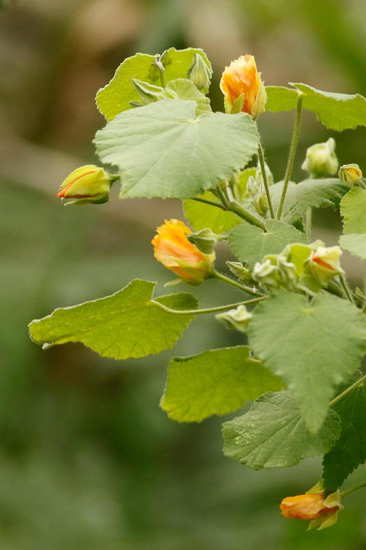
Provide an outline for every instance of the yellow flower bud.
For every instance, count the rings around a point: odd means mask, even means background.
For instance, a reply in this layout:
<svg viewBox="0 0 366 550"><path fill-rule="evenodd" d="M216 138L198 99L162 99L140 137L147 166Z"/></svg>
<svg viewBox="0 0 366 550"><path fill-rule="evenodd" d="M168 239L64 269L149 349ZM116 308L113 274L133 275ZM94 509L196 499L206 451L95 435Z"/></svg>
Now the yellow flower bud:
<svg viewBox="0 0 366 550"><path fill-rule="evenodd" d="M302 165L302 169L308 172L311 177L320 177L334 175L336 174L339 166L337 157L335 151L335 141L333 138L329 138L326 142L315 144L308 148L306 152L306 158Z"/></svg>
<svg viewBox="0 0 366 550"><path fill-rule="evenodd" d="M254 118L256 118L265 111L267 96L264 84L261 78L261 74L257 70L255 59L252 55L244 55L233 61L223 72L220 83L220 87L225 97L225 108L227 112L233 113L242 111L249 114Z"/></svg>
<svg viewBox="0 0 366 550"><path fill-rule="evenodd" d="M173 219L167 221L157 229L157 235L153 238L152 242L155 258L165 266L187 282L194 284L198 284L202 282L212 274L215 257L215 253L207 254L203 252L194 244L188 240L188 236L193 232L181 221Z"/></svg>
<svg viewBox="0 0 366 550"><path fill-rule="evenodd" d="M58 194L61 199L68 199L73 200L68 204L79 203L102 203L108 201L111 183L111 179L107 172L102 168L94 165L86 165L76 169L68 175L61 185Z"/></svg>
<svg viewBox="0 0 366 550"><path fill-rule="evenodd" d="M323 493L311 494L309 493L284 498L280 505L280 509L283 516L287 518L307 520L316 520L328 518L333 515L337 514L337 513L341 507L340 501L336 502L335 500L328 502Z"/></svg>
<svg viewBox="0 0 366 550"><path fill-rule="evenodd" d="M313 251L310 257L307 265L311 273L318 281L321 285L326 286L331 278L335 276L343 273L340 263L340 258L342 254L342 251L339 246L328 247L320 246Z"/></svg>
<svg viewBox="0 0 366 550"><path fill-rule="evenodd" d="M342 181L344 183L350 187L357 183L361 181L363 177L363 173L358 164L348 164L341 166L338 173L339 177Z"/></svg>

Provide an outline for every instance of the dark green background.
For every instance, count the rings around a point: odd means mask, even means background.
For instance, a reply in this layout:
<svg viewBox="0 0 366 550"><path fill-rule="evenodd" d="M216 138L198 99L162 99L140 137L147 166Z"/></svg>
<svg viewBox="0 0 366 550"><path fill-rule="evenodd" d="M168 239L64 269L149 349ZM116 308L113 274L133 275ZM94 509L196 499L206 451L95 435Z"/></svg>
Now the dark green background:
<svg viewBox="0 0 366 550"><path fill-rule="evenodd" d="M91 139L103 122L94 105L95 91L109 79L120 60L138 51L155 53L167 47L203 46L217 70L211 94L216 108L223 108L217 80L226 63L243 53L254 53L266 84L284 84L288 81L303 81L329 91L366 93L366 10L363 0L242 0L235 1L203 0L88 0L23 0L3 2L0 14L0 140L0 234L1 274L0 297L2 316L0 339L0 545L3 550L120 550L249 550L264 546L270 550L365 549L366 529L363 493L348 498L339 526L321 533L306 533L306 524L281 519L277 505L283 496L304 491L318 479L320 463L313 461L289 470L254 472L224 458L221 451L220 420L214 419L195 426L172 423L158 407L169 353L137 361L116 362L102 359L77 344L42 351L28 340L26 323L60 305L68 305L116 291L134 276L166 281L171 277L152 258L150 241L155 228L164 218L182 215L176 201L113 201L107 205L64 209L55 197L58 184L73 167L95 161ZM292 115L266 115L260 121L268 157L277 178L283 173ZM179 355L240 342L239 338L210 319L195 321L178 347ZM364 169L365 131L361 129L335 136L341 162L359 162ZM299 161L308 145L329 137L312 115L305 116ZM204 305L217 303L217 297L235 300L236 292L224 290L220 283L210 282L196 292ZM336 241L330 227L336 218L322 212L317 215L318 232L331 244ZM362 279L362 264L348 259L354 279ZM227 250L220 250L220 263L227 259ZM362 479L362 469L353 477Z"/></svg>

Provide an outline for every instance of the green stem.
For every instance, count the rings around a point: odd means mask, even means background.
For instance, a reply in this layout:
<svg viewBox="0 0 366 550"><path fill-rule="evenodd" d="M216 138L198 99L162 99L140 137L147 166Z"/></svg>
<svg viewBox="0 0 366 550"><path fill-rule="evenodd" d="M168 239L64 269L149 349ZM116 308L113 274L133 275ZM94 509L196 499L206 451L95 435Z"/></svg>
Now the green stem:
<svg viewBox="0 0 366 550"><path fill-rule="evenodd" d="M281 218L283 212L285 201L289 183L292 176L295 158L300 136L301 122L302 117L303 101L303 94L299 90L297 98L296 116L294 125L286 170L284 180L283 188L279 206L277 212L277 219Z"/></svg>
<svg viewBox="0 0 366 550"><path fill-rule="evenodd" d="M270 212L271 218L275 218L275 215L272 203L270 191L265 167L265 161L263 148L260 142L258 149L258 157L261 169L264 186Z"/></svg>
<svg viewBox="0 0 366 550"><path fill-rule="evenodd" d="M223 281L250 294L255 295L262 295L257 290L241 283L240 283L218 271L214 270L213 274L213 278L214 277Z"/></svg>
<svg viewBox="0 0 366 550"><path fill-rule="evenodd" d="M212 201L205 199L197 197L190 199L192 200L206 204L212 206L219 208L225 211L227 210L227 208L221 204L214 201Z"/></svg>
<svg viewBox="0 0 366 550"><path fill-rule="evenodd" d="M342 497L347 496L352 493L362 488L366 487L366 482L363 482L347 490L340 493L341 498Z"/></svg>
<svg viewBox="0 0 366 550"><path fill-rule="evenodd" d="M307 243L311 241L312 229L312 208L308 207L305 212L304 222L306 239L307 239Z"/></svg>
<svg viewBox="0 0 366 550"><path fill-rule="evenodd" d="M227 209L235 213L240 217L251 224L256 226L266 232L266 227L264 223L247 209L243 207L240 203L235 200L232 200L227 203Z"/></svg>
<svg viewBox="0 0 366 550"><path fill-rule="evenodd" d="M207 314L234 308L238 307L240 305L245 305L259 302L267 298L266 296L260 296L252 299L231 304L213 307L200 309L182 310L176 310L169 307L155 300L151 300L151 303L158 306L165 311L169 313L184 315L196 315Z"/></svg>
<svg viewBox="0 0 366 550"><path fill-rule="evenodd" d="M351 392L364 382L366 379L366 375L363 375L362 377L352 384L342 392L336 396L333 400L330 401L329 405L332 406L342 399Z"/></svg>
<svg viewBox="0 0 366 550"><path fill-rule="evenodd" d="M339 277L343 290L344 288L345 295L346 295L350 302L354 304L354 301L351 290L344 275L342 273Z"/></svg>

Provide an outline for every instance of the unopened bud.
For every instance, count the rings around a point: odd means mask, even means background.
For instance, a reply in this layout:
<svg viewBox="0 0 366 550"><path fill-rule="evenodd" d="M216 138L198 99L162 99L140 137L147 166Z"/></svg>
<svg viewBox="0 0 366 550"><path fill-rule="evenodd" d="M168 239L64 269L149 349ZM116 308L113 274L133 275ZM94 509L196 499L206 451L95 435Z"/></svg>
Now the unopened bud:
<svg viewBox="0 0 366 550"><path fill-rule="evenodd" d="M276 255L271 255L265 256L262 262L258 262L254 265L253 274L253 279L258 282L259 285L265 288L277 288L284 287L290 290L295 289L298 281L295 265L287 261L286 257L280 254Z"/></svg>
<svg viewBox="0 0 366 550"><path fill-rule="evenodd" d="M363 176L362 170L360 168L358 164L349 164L345 165L342 165L339 170L338 175L342 182L350 187L358 183L362 180Z"/></svg>
<svg viewBox="0 0 366 550"><path fill-rule="evenodd" d="M308 148L306 152L306 158L302 165L302 169L308 172L311 177L321 177L335 175L337 172L339 164L335 151L335 141L333 138L329 138L326 142L315 144Z"/></svg>
<svg viewBox="0 0 366 550"><path fill-rule="evenodd" d="M237 307L237 308L218 314L215 316L217 320L223 323L229 328L234 329L240 332L246 332L247 327L249 323L253 316L247 309L244 304Z"/></svg>
<svg viewBox="0 0 366 550"><path fill-rule="evenodd" d="M195 245L198 249L206 254L211 254L215 249L217 242L217 235L211 231L208 227L197 232L192 233L188 235L188 240Z"/></svg>
<svg viewBox="0 0 366 550"><path fill-rule="evenodd" d="M252 278L250 270L245 267L241 262L227 261L226 264L230 270L233 275L239 280L245 282L250 282Z"/></svg>
<svg viewBox="0 0 366 550"><path fill-rule="evenodd" d="M312 275L322 286L326 286L333 277L344 273L340 263L340 258L342 254L342 249L338 246L329 247L319 246L312 253L308 261L307 266Z"/></svg>
<svg viewBox="0 0 366 550"><path fill-rule="evenodd" d="M212 71L203 58L200 54L196 53L195 56L194 61L190 69L188 74L189 78L195 85L198 89L204 93L208 92L211 80L212 75Z"/></svg>
<svg viewBox="0 0 366 550"><path fill-rule="evenodd" d="M93 165L86 165L76 169L68 175L59 188L58 197L64 200L71 200L65 204L96 203L103 203L108 201L111 183L111 177L103 168Z"/></svg>
<svg viewBox="0 0 366 550"><path fill-rule="evenodd" d="M141 99L141 105L146 105L150 103L166 99L175 98L176 94L156 85L136 79L132 79L132 82ZM137 102L131 102L134 103L137 107Z"/></svg>

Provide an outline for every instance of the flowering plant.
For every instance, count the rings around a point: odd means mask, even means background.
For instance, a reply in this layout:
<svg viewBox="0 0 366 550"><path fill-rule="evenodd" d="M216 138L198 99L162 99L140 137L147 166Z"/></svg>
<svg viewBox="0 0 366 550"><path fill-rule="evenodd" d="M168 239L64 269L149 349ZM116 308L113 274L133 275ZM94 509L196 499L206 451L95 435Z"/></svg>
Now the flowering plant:
<svg viewBox="0 0 366 550"><path fill-rule="evenodd" d="M307 457L324 456L320 483L306 494L285 498L280 505L284 516L311 520L311 527L322 528L332 525L342 507L340 499L356 488L343 490L342 485L355 468L366 461L366 439L362 420L366 412L366 376L362 372L362 359L366 351L366 295L362 289L351 287L341 263L343 249L366 261L366 189L361 169L352 162L339 168L334 139L309 147L302 167L307 176L299 183L292 179L303 109L311 110L328 129L340 131L366 125L366 100L363 96L328 93L304 84L292 84L288 87L265 86L252 56L242 56L227 67L220 78L226 112L212 112L208 94L212 72L211 64L202 49L168 50L161 55L138 54L122 62L111 81L97 93L96 102L107 123L95 136L96 152L103 164L112 166L111 171L92 165L82 166L66 177L57 195L67 204L106 203L112 184L121 183L120 198L180 198L189 227L181 220L164 221L152 241L155 258L175 275L175 281L197 286L210 278L235 287L240 295L237 303L200 308L191 292L154 296L156 283L138 279L109 296L62 309L29 324L31 340L45 347L79 341L104 357L122 359L142 357L172 348L195 317L213 314L219 323L242 334L243 345L206 351L195 356L172 359L169 364L166 387L160 405L170 418L183 422L198 422L213 415L225 415L251 403L246 412L223 423L224 454L255 470L294 466ZM278 112L295 110L294 126L284 178L276 183L265 159L256 120L267 111ZM336 247L313 239L312 214L313 208L339 207L344 227ZM227 275L215 268L215 248L218 241L226 241L237 261L227 261Z"/></svg>

